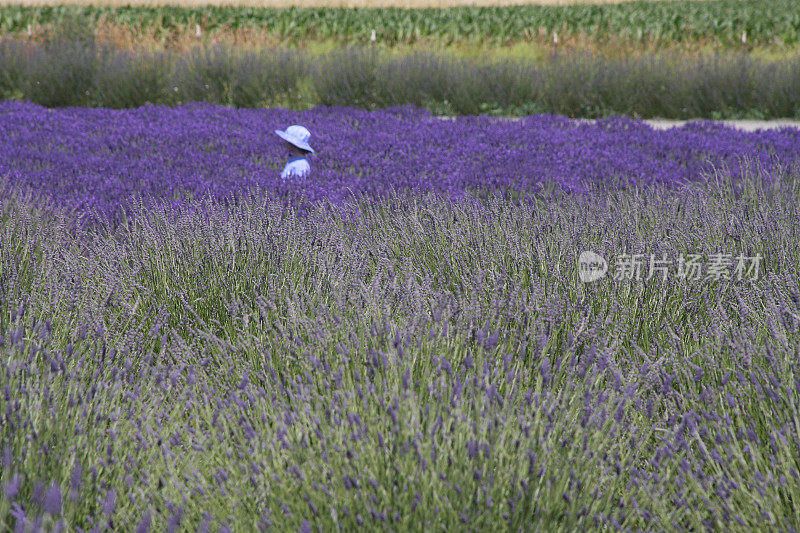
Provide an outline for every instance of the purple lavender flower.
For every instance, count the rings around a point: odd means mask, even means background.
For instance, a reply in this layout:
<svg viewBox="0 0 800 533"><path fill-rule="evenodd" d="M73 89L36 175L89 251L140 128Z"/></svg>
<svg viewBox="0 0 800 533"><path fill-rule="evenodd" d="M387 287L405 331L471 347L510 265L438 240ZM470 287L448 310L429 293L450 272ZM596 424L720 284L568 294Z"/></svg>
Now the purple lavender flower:
<svg viewBox="0 0 800 533"><path fill-rule="evenodd" d="M179 509L172 513L169 517L167 522L167 526L166 530L170 533L174 533L179 527L182 521L183 517L183 511Z"/></svg>
<svg viewBox="0 0 800 533"><path fill-rule="evenodd" d="M60 487L54 483L47 491L44 496L42 506L43 511L52 515L57 515L61 513L62 503L62 493Z"/></svg>
<svg viewBox="0 0 800 533"><path fill-rule="evenodd" d="M137 525L135 531L137 533L147 533L150 528L151 519L151 515L149 511L147 511Z"/></svg>
<svg viewBox="0 0 800 533"><path fill-rule="evenodd" d="M19 489L21 484L22 478L19 474L15 474L11 479L3 484L3 492L6 498L11 501L15 500L19 493Z"/></svg>

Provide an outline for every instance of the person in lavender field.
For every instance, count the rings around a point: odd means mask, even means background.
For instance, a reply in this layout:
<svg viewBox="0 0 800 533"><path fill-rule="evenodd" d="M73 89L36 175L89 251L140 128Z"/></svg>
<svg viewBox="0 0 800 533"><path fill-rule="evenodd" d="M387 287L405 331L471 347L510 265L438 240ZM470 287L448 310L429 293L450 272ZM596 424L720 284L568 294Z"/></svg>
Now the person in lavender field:
<svg viewBox="0 0 800 533"><path fill-rule="evenodd" d="M314 149L309 145L311 134L305 127L298 125L293 125L288 127L285 131L275 130L275 133L286 142L290 158L282 172L281 178L286 179L292 177L306 177L310 172L310 166L307 160L308 153L315 153Z"/></svg>

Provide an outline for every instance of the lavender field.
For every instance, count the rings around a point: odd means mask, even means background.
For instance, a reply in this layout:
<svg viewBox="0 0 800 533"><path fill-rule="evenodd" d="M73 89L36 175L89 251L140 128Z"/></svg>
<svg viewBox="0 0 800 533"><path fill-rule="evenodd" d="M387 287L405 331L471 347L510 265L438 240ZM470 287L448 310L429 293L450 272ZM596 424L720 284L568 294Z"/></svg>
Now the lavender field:
<svg viewBox="0 0 800 533"><path fill-rule="evenodd" d="M412 107L375 112L325 107L306 112L229 109L204 105L128 110L50 109L4 102L0 112L0 529L183 531L379 531L799 530L800 515L800 129L743 133L707 122L660 132L627 117L582 125L554 116L533 116L518 122L469 117L444 122ZM613 262L628 253L670 259L667 272L580 281L578 256L589 249ZM272 131L294 123L308 126L316 149L306 181L282 182L278 176L286 157ZM760 269L739 277L734 266L737 256L760 257ZM692 253L704 267L695 277L675 270ZM710 266L728 258L721 276Z"/></svg>
<svg viewBox="0 0 800 533"><path fill-rule="evenodd" d="M725 166L738 176L743 158L768 174L779 168L788 168L800 159L800 129L791 128L746 134L708 121L669 131L656 131L639 121L622 117L584 125L560 116L536 115L517 122L478 116L441 120L413 106L380 111L320 107L304 112L275 109L246 110L199 104L175 107L150 106L124 111L79 108L51 109L8 101L0 106L0 174L18 187L44 193L84 218L104 214L112 217L136 200L175 204L206 196L221 199L259 189L300 211L325 199L336 204L353 197L382 198L393 192L435 192L456 199L492 191L513 192L514 196L552 188L575 192L583 192L588 184L625 186L634 183L677 185L702 180L701 173ZM304 182L280 180L280 171L287 159L282 144L273 131L300 122L312 131L320 153L312 158L313 176Z"/></svg>

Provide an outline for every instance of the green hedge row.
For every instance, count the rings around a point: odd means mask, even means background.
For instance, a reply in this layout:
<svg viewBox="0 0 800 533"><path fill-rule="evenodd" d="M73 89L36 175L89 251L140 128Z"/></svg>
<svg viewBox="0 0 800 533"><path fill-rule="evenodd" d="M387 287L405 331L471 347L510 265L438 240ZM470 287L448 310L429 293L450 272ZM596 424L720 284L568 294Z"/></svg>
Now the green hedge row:
<svg viewBox="0 0 800 533"><path fill-rule="evenodd" d="M103 19L138 31L164 35L183 30L193 31L198 23L210 34L223 29L258 29L287 40L313 38L334 39L346 42L362 42L370 40L372 29L380 42L409 43L425 37L449 43L468 41L507 43L526 40L541 30L548 36L557 30L565 34L586 34L600 38L614 35L630 39L682 41L707 40L730 44L740 43L743 31L751 43L797 43L800 39L800 0L684 0L680 1L642 1L605 5L458 7L444 9L360 8L289 8L283 9L236 7L92 7L70 6L40 7L0 6L0 34L11 35L27 31L27 26L57 25L65 19L79 17L92 25Z"/></svg>
<svg viewBox="0 0 800 533"><path fill-rule="evenodd" d="M0 40L0 98L29 100L49 107L66 106L136 107L148 103L173 105L195 100L241 107L275 106L305 108L316 105L355 106L369 109L407 104L425 107L439 114L525 115L536 112L548 112L577 117L599 117L614 114L669 118L800 118L800 57L769 61L742 54L690 57L662 54L618 60L591 54L553 55L544 62L510 61L481 62L422 52L398 58L367 48L345 48L318 57L299 50L244 51L225 47L199 48L183 53L120 51L88 41L53 41L43 45Z"/></svg>

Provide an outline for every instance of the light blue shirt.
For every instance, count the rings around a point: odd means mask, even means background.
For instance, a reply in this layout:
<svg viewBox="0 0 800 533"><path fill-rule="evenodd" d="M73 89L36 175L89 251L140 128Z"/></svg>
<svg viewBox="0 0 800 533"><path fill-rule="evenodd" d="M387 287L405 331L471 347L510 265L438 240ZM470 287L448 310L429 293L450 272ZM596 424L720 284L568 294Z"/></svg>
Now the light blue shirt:
<svg viewBox="0 0 800 533"><path fill-rule="evenodd" d="M281 177L282 179L286 179L291 176L302 177L306 176L310 171L310 166L307 160L303 157L292 157L288 162L282 172Z"/></svg>

